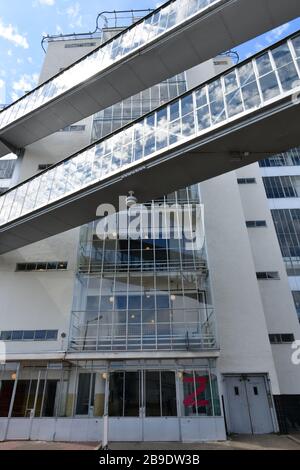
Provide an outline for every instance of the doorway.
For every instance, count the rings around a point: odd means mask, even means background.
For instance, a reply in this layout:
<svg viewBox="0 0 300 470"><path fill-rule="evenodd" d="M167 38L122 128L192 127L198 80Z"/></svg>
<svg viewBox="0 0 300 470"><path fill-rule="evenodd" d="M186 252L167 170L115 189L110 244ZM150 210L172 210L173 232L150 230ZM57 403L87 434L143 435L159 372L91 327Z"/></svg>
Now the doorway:
<svg viewBox="0 0 300 470"><path fill-rule="evenodd" d="M275 432L271 409L272 405L271 396L267 388L266 376L261 376L241 375L239 376L225 376L224 379L225 384L227 409L228 427L230 433L243 434L266 434Z"/></svg>
<svg viewBox="0 0 300 470"><path fill-rule="evenodd" d="M112 373L110 379L109 408L109 429L110 439L124 441L154 441L158 440L175 441L180 441L180 436L178 422L176 383L176 375L174 371L145 371L141 370L132 372L128 371Z"/></svg>

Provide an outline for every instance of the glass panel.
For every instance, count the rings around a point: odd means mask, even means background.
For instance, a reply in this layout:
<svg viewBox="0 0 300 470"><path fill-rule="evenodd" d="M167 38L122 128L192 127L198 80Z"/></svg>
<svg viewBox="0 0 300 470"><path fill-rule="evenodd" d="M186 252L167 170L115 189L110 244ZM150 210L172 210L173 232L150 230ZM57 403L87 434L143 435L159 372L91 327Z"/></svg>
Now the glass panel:
<svg viewBox="0 0 300 470"><path fill-rule="evenodd" d="M230 93L226 96L226 100L228 116L231 117L239 113L243 112L243 107L241 95L240 90L233 91L235 92Z"/></svg>
<svg viewBox="0 0 300 470"><path fill-rule="evenodd" d="M244 110L251 110L263 104L261 100L267 101L276 97L281 93L296 88L300 80L294 63L288 61L292 58L289 49L285 44L229 72L225 73L222 79L218 79L166 106L125 130L121 130L113 136L74 156L46 172L30 180L0 197L0 224L4 224L43 206L107 177L110 172L117 171L130 163L152 155L157 151L180 142L183 137L190 138L194 136L196 131L202 133L213 125L221 123L228 117L238 116ZM253 63L257 62L261 92L255 79ZM276 63L280 68L275 72L272 68L271 53ZM157 96L150 89L149 94L159 100L158 88L156 88ZM195 113L197 117L197 130L195 124ZM292 40L297 47L298 41ZM279 75L282 87L278 82ZM140 257L136 253L136 261ZM193 109L196 104L197 110Z"/></svg>
<svg viewBox="0 0 300 470"><path fill-rule="evenodd" d="M292 62L293 62L291 53L289 47L287 43L285 43L276 48L272 49L272 54L277 68L279 68Z"/></svg>
<svg viewBox="0 0 300 470"><path fill-rule="evenodd" d="M300 85L300 81L299 78L298 73L294 64L290 63L289 65L283 67L278 70L279 77L284 91L288 91Z"/></svg>
<svg viewBox="0 0 300 470"><path fill-rule="evenodd" d="M278 95L280 92L278 83L275 72L273 72L269 74L264 76L265 77L260 78L260 83L264 99L266 101L271 99Z"/></svg>
<svg viewBox="0 0 300 470"><path fill-rule="evenodd" d="M3 127L15 119L33 110L46 103L60 94L73 87L104 69L114 61L119 60L126 55L163 32L173 27L192 15L198 13L216 0L205 0L198 2L198 0L191 0L188 2L183 2L178 0L166 6L163 6L159 12L155 12L142 22L125 31L119 36L115 38L109 43L105 44L96 51L84 58L79 62L55 77L48 83L42 85L34 91L27 95L0 114L0 124Z"/></svg>
<svg viewBox="0 0 300 470"><path fill-rule="evenodd" d="M124 372L116 372L110 375L110 382L109 405L109 416L116 417L122 417L124 414L123 410L124 402Z"/></svg>
<svg viewBox="0 0 300 470"><path fill-rule="evenodd" d="M183 404L182 402L183 410L183 416L196 416L197 414L196 405L195 407L196 402L195 387L194 378L194 374L192 373L183 373L182 381L183 385Z"/></svg>
<svg viewBox="0 0 300 470"><path fill-rule="evenodd" d="M293 39L292 40L292 41L296 54L297 57L300 57L300 36L297 37Z"/></svg>
<svg viewBox="0 0 300 470"><path fill-rule="evenodd" d="M76 415L86 415L86 417L89 413L90 399L90 396L91 374L87 374L83 373L79 374L78 389L77 396Z"/></svg>
<svg viewBox="0 0 300 470"><path fill-rule="evenodd" d="M161 383L162 405L162 416L177 416L177 408L176 393L175 372L161 371Z"/></svg>
<svg viewBox="0 0 300 470"><path fill-rule="evenodd" d="M53 417L55 414L55 405L57 396L58 386L58 380L47 380L44 392L44 398L43 409L41 415L44 417Z"/></svg>
<svg viewBox="0 0 300 470"><path fill-rule="evenodd" d="M269 53L266 53L260 57L257 58L256 61L257 66L259 74L259 76L262 76L269 73L273 71L272 65L270 59Z"/></svg>
<svg viewBox="0 0 300 470"><path fill-rule="evenodd" d="M257 84L258 83L254 82L247 85L246 85L242 88L242 92L244 103L245 109L248 110L252 108L254 108L260 105L261 101Z"/></svg>
<svg viewBox="0 0 300 470"><path fill-rule="evenodd" d="M0 417L8 417L8 415L14 384L15 382L12 380L1 380L0 383Z"/></svg>
<svg viewBox="0 0 300 470"><path fill-rule="evenodd" d="M146 417L161 417L161 400L160 395L161 397L160 382L160 372L155 372L145 371L146 378L145 385L146 392L145 390L146 402Z"/></svg>
<svg viewBox="0 0 300 470"><path fill-rule="evenodd" d="M19 380L17 386L12 415L14 417L29 417L31 409L33 408L37 383L36 379L32 381L30 380Z"/></svg>
<svg viewBox="0 0 300 470"><path fill-rule="evenodd" d="M124 412L124 416L137 417L139 416L140 403L139 402L140 378L140 372L125 372L125 393Z"/></svg>

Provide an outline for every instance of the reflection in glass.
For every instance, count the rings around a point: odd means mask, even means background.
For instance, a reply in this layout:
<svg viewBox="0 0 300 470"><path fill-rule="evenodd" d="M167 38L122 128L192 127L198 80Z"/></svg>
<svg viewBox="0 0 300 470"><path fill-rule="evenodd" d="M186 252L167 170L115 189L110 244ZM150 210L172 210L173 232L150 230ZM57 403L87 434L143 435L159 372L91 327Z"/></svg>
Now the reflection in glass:
<svg viewBox="0 0 300 470"><path fill-rule="evenodd" d="M162 6L160 10L154 12L137 24L135 24L107 43L103 45L97 50L82 59L72 66L53 78L47 83L43 84L0 113L0 128L5 127L16 119L21 117L39 107L52 100L63 93L95 75L103 70L114 62L121 60L127 55L131 53L138 48L174 27L191 16L197 14L207 7L211 4L216 2L216 0L176 0L166 6Z"/></svg>
<svg viewBox="0 0 300 470"><path fill-rule="evenodd" d="M206 132L215 126L262 106L268 101L299 87L299 73L290 50L290 43L285 43L252 60L226 73L222 76L168 104L136 122L126 129L118 131L90 148L79 153L54 166L8 192L0 197L0 225L4 224L26 214L100 181L116 172L128 167L144 158L151 158L156 152L164 150L185 140L191 139ZM295 47L294 54L298 52L298 37L291 40Z"/></svg>

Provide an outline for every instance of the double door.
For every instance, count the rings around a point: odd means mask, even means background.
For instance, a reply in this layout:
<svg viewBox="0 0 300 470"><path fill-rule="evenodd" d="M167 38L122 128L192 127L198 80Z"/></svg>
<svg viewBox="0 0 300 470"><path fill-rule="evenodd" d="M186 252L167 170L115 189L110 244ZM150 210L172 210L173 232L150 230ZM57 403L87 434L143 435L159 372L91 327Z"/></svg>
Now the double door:
<svg viewBox="0 0 300 470"><path fill-rule="evenodd" d="M265 434L274 432L274 427L271 410L272 406L271 397L267 389L265 376L257 376L243 375L239 376L225 377L228 414L228 425L230 433L245 434Z"/></svg>
<svg viewBox="0 0 300 470"><path fill-rule="evenodd" d="M174 371L126 371L110 373L109 396L109 440L131 441L180 441L180 436L178 422L178 418L176 384L176 375Z"/></svg>

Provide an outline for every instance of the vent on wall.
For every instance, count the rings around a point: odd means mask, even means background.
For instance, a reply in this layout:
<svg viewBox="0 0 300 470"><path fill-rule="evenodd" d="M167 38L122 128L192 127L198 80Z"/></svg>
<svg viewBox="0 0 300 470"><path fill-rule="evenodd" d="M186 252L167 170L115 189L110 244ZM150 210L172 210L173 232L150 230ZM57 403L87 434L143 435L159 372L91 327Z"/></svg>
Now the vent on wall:
<svg viewBox="0 0 300 470"><path fill-rule="evenodd" d="M85 42L81 43L77 43L65 44L65 48L71 48L88 47L96 47L96 42Z"/></svg>
<svg viewBox="0 0 300 470"><path fill-rule="evenodd" d="M290 333L291 334L269 334L269 339L271 344L278 344L293 343L295 340L294 334Z"/></svg>

